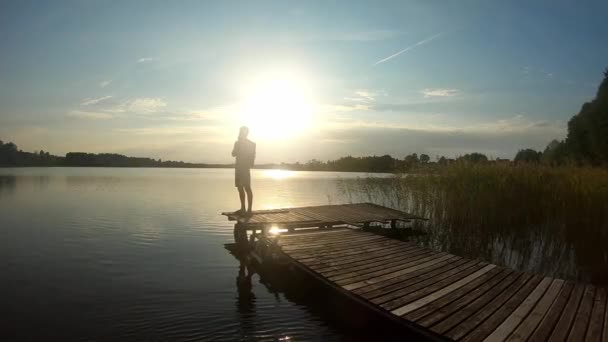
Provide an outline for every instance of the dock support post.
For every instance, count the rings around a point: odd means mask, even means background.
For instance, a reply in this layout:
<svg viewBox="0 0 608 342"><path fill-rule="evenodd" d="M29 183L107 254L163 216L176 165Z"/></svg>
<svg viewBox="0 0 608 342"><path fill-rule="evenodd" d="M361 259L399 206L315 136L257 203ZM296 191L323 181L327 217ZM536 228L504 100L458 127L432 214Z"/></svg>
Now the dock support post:
<svg viewBox="0 0 608 342"><path fill-rule="evenodd" d="M391 228L396 229L397 227L397 221L396 219L392 219L390 222Z"/></svg>

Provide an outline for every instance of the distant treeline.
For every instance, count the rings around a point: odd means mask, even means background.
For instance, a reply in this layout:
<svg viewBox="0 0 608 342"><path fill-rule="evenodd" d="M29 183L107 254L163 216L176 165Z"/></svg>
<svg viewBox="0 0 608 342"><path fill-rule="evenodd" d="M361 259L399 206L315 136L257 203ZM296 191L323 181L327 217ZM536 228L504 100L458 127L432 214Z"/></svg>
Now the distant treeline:
<svg viewBox="0 0 608 342"><path fill-rule="evenodd" d="M336 160L330 160L325 162L314 159L306 163L283 163L279 165L280 168L292 170L311 171L333 171L356 172L391 172L410 171L417 168L437 166L441 166L456 162L477 163L485 162L492 163L511 163L508 159L500 159L491 160L485 154L474 152L454 159L441 156L432 161L430 155L413 153L401 159L394 158L390 155L376 156L355 157L349 156L340 158Z"/></svg>
<svg viewBox="0 0 608 342"><path fill-rule="evenodd" d="M234 164L216 164L190 163L179 161L165 161L142 157L130 157L119 154L102 153L98 154L78 152L68 152L65 157L52 155L46 151L32 152L21 151L13 142L3 143L0 139L0 166L8 167L49 166L84 167L160 167L183 168L231 168ZM426 165L444 165L456 161L479 162L487 162L488 158L480 153L467 154L456 159L451 159L443 157L437 157L435 162L426 154L418 155L414 152L403 159L394 158L390 155L357 157L347 156L335 160L321 161L314 159L305 163L290 163L255 165L258 169L279 168L292 170L313 171L375 172L389 172L402 171Z"/></svg>
<svg viewBox="0 0 608 342"><path fill-rule="evenodd" d="M231 167L231 165L192 163L188 163L181 161L165 161L142 157L128 157L120 154L102 153L98 154L78 152L68 152L65 157L52 155L48 152L43 151L37 152L26 152L19 150L13 142L3 143L0 139L0 166L9 167L26 166L55 166L78 167L163 167L186 168L210 168Z"/></svg>

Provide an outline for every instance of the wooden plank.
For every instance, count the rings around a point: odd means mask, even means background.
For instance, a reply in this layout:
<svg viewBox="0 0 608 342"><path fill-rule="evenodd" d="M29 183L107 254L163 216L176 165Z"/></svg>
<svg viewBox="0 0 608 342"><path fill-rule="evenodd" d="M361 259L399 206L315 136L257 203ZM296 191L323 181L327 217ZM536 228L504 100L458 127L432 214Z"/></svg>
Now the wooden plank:
<svg viewBox="0 0 608 342"><path fill-rule="evenodd" d="M604 323L604 318L606 310L606 288L597 288L595 298L588 328L587 333L585 337L585 341L601 341L602 337L602 330Z"/></svg>
<svg viewBox="0 0 608 342"><path fill-rule="evenodd" d="M441 321L431 326L431 330L440 334L445 334L449 331L448 335L455 339L458 339L465 335L483 321L494 311L489 308L501 305L514 293L530 279L531 275L514 272L509 275L501 282L468 304L458 310L448 310L452 313L447 316Z"/></svg>
<svg viewBox="0 0 608 342"><path fill-rule="evenodd" d="M352 290L368 285L378 283L385 280L393 278L425 268L443 261L455 257L451 255L446 253L439 253L436 258L432 259L408 268L376 277L366 279L353 283L341 285L344 289L348 290Z"/></svg>
<svg viewBox="0 0 608 342"><path fill-rule="evenodd" d="M296 249L317 248L326 245L340 244L351 243L361 241L388 240L391 240L382 236L371 234L350 234L348 235L340 235L335 238L327 238L317 237L316 239L306 240L293 240L289 241L285 240L279 240L279 245L283 249L287 249L291 250Z"/></svg>
<svg viewBox="0 0 608 342"><path fill-rule="evenodd" d="M334 252L333 254L329 255L318 254L297 255L289 254L290 257L310 267L331 267L335 265L339 267L341 263L348 263L357 261L356 254L365 253L371 256L379 255L383 255L387 253L393 253L399 251L400 249L398 245L388 245L382 248L374 247L375 248L359 249L357 253L356 250L346 250L339 253Z"/></svg>
<svg viewBox="0 0 608 342"><path fill-rule="evenodd" d="M554 341L561 341L566 340L571 326L575 316L584 291L584 285L580 284L577 284L572 291L568 301L556 326L554 330L549 339L549 340Z"/></svg>
<svg viewBox="0 0 608 342"><path fill-rule="evenodd" d="M298 208L294 209L295 212L306 216L312 218L322 221L336 221L335 217L330 217L319 213L319 210L311 209L305 207L303 208Z"/></svg>
<svg viewBox="0 0 608 342"><path fill-rule="evenodd" d="M336 282L341 282L347 279L358 279L361 277L366 277L369 275L373 276L380 275L393 270L398 270L413 264L417 261L426 258L433 257L439 253L436 252L420 250L410 255L406 255L402 260L398 260L389 264L382 264L371 267L358 270L352 270L344 272L338 272L331 275L327 275L328 278Z"/></svg>
<svg viewBox="0 0 608 342"><path fill-rule="evenodd" d="M423 256L428 256L437 253L421 249L412 249L405 252L397 253L392 254L390 259L382 259L378 260L374 259L365 259L369 263L360 264L352 266L348 264L342 266L334 269L324 270L315 270L327 277L332 277L354 272L358 273L372 271L378 267L382 267L386 268L398 265L411 260L411 258L417 258Z"/></svg>
<svg viewBox="0 0 608 342"><path fill-rule="evenodd" d="M436 300L449 293L463 286L484 274L488 272L497 266L490 264L459 280L427 296L417 300L416 301L392 311L393 314L400 316L404 315L425 305Z"/></svg>
<svg viewBox="0 0 608 342"><path fill-rule="evenodd" d="M399 257L403 253L409 253L413 251L420 251L421 249L414 247L396 245L381 249L380 249L366 253L366 259L357 258L357 254L348 254L341 256L337 256L327 259L322 260L322 263L309 262L303 259L298 259L299 261L307 264L311 268L316 271L321 272L333 269L340 269L344 267L354 266L366 264L370 261L372 262L376 260L388 260Z"/></svg>
<svg viewBox="0 0 608 342"><path fill-rule="evenodd" d="M486 274L455 291L439 299L405 315L404 318L413 321L422 326L428 327L433 325L458 311L489 290L508 276L514 272L512 270L496 267Z"/></svg>
<svg viewBox="0 0 608 342"><path fill-rule="evenodd" d="M389 279L368 285L352 290L352 292L363 297L367 295L371 292L390 290L397 289L406 286L408 282L412 279L422 275L429 274L433 275L438 269L445 270L444 267L463 259L455 256L434 264L430 266Z"/></svg>
<svg viewBox="0 0 608 342"><path fill-rule="evenodd" d="M341 239L348 238L358 233L347 228L346 229L334 229L322 230L318 229L313 232L305 232L297 231L293 233L283 234L278 235L279 239L278 241L282 244L290 244L300 242L314 241L315 239L330 240Z"/></svg>
<svg viewBox="0 0 608 342"><path fill-rule="evenodd" d="M299 241L301 242L314 240L317 239L332 239L345 238L353 236L369 236L374 234L356 230L348 228L330 229L318 229L318 228L309 232L297 231L290 233L281 233L279 236L281 242L288 243L293 243Z"/></svg>
<svg viewBox="0 0 608 342"><path fill-rule="evenodd" d="M533 275L524 273L520 275L516 273L517 277L510 283L500 284L464 308L459 312L449 317L438 324L431 327L432 331L445 335L450 338L458 340L460 339L477 327L497 310L501 307L518 291L532 280Z"/></svg>
<svg viewBox="0 0 608 342"><path fill-rule="evenodd" d="M554 279L548 277L544 277L533 290L515 309L486 339L489 341L504 341L509 335L515 331L518 326L530 312L545 293Z"/></svg>
<svg viewBox="0 0 608 342"><path fill-rule="evenodd" d="M403 269L393 270L388 270L389 273L377 272L381 274L367 274L363 276L359 276L341 281L337 283L347 290L353 290L360 287L396 277L403 274L410 273L419 269L421 269L455 256L445 253L438 253L438 254L409 263L405 264Z"/></svg>
<svg viewBox="0 0 608 342"><path fill-rule="evenodd" d="M480 325L476 328L473 331L463 338L463 341L480 341L484 339L489 335L521 304L536 287L543 280L541 276L535 275L520 289L491 315Z"/></svg>
<svg viewBox="0 0 608 342"><path fill-rule="evenodd" d="M297 243L290 245L280 245L281 249L287 252L295 251L302 252L308 250L332 248L336 247L347 246L351 246L365 244L373 244L376 240L377 242L389 240L387 238L380 236L362 236L358 237L353 237L346 240L328 241L321 240L315 243L297 244Z"/></svg>
<svg viewBox="0 0 608 342"><path fill-rule="evenodd" d="M443 257L446 253L431 253L430 255L426 255L422 257L418 258L413 258L410 260L406 260L402 263L392 267L388 268L377 268L372 271L352 272L335 277L330 277L330 279L340 285L345 285L362 281L368 279L383 275L389 273L399 271L419 264L424 262Z"/></svg>
<svg viewBox="0 0 608 342"><path fill-rule="evenodd" d="M376 240L374 244L362 242L364 243L354 243L350 245L347 244L346 246L339 244L335 246L331 246L326 248L319 248L307 250L287 250L279 245L280 248L286 252L288 252L292 255L323 255L338 254L345 251L355 249L359 249L360 251L365 248L366 249L376 248L381 247L385 247L391 245L398 245L402 246L404 245L397 240L388 239L384 239L380 240Z"/></svg>
<svg viewBox="0 0 608 342"><path fill-rule="evenodd" d="M406 281L401 281L393 283L393 284L362 293L361 296L369 300L370 299L377 298L381 296L387 296L398 291L406 291L414 286L419 286L418 284L424 281L445 273L470 261L466 259L458 257L454 257L454 258L446 260L446 264L440 263L433 266L422 270L417 275L409 277Z"/></svg>
<svg viewBox="0 0 608 342"><path fill-rule="evenodd" d="M543 296L538 302L538 303L524 320L522 316L522 322L508 339L510 341L526 341L537 327L548 312L550 307L560 292L563 285L564 281L560 279L554 279ZM517 309L520 310L524 304Z"/></svg>
<svg viewBox="0 0 608 342"><path fill-rule="evenodd" d="M290 252L289 255L300 260L324 258L336 258L339 256L345 256L355 254L359 254L382 250L387 248L402 245L396 241L392 241L388 240L390 241L386 241L372 245L356 246L352 246L348 248L344 248L328 250L321 250L310 252Z"/></svg>
<svg viewBox="0 0 608 342"><path fill-rule="evenodd" d="M319 229L299 230L292 233L280 233L277 237L281 240L287 240L306 237L310 237L329 236L326 234L350 234L353 229L347 228L334 228L332 229L325 229L321 230Z"/></svg>
<svg viewBox="0 0 608 342"><path fill-rule="evenodd" d="M353 259L336 262L332 262L331 266L323 267L313 266L311 268L320 273L326 272L326 271L339 269L342 270L347 270L355 267L371 265L372 263L383 262L389 262L395 259L404 260L401 258L405 255L416 252L427 252L423 249L411 246L402 246L405 248L395 248L387 253L382 253L385 251L380 251L376 254L366 255L366 258L357 258L353 255L354 261Z"/></svg>
<svg viewBox="0 0 608 342"><path fill-rule="evenodd" d="M384 292L386 291L377 291L381 293L378 297L375 293L369 293L365 296L373 303L381 305L386 309L391 310L407 303L404 302L408 300L407 295L421 289L427 289L432 285L442 280L458 274L463 271L479 264L476 260L461 259L442 268L443 272L439 271L434 271L412 279L407 284L408 286L402 287L394 291ZM416 283L412 282L415 279Z"/></svg>
<svg viewBox="0 0 608 342"><path fill-rule="evenodd" d="M562 311L566 305L566 304L574 286L573 282L565 282L560 291L556 299L551 306L549 310L529 340L535 342L547 341L561 315Z"/></svg>
<svg viewBox="0 0 608 342"><path fill-rule="evenodd" d="M578 310L571 330L568 339L570 341L583 341L585 337L590 318L594 300L595 292L595 287L591 285L586 285L581 302Z"/></svg>

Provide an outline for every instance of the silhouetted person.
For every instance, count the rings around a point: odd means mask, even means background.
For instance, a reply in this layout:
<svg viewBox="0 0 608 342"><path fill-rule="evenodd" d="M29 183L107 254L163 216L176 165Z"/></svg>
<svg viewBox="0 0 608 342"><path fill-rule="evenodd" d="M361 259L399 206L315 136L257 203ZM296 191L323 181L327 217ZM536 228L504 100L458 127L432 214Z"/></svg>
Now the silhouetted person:
<svg viewBox="0 0 608 342"><path fill-rule="evenodd" d="M245 192L247 195L247 202L248 204L246 213L250 214L252 209L253 193L252 195L250 169L253 167L256 153L256 144L248 139L247 139L249 131L247 127L244 126L240 128L238 139L235 143L232 153L232 156L236 158L235 169L235 185L238 189L241 207L236 213L245 213Z"/></svg>

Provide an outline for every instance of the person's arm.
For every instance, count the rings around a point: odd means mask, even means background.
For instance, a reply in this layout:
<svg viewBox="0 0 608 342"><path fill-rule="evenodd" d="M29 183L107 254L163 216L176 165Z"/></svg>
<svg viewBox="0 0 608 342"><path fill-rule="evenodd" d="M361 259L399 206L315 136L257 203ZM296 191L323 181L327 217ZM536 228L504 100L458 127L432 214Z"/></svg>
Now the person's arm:
<svg viewBox="0 0 608 342"><path fill-rule="evenodd" d="M256 145L254 142L253 147L253 151L251 161L251 167L255 166L254 165L256 154Z"/></svg>
<svg viewBox="0 0 608 342"><path fill-rule="evenodd" d="M239 142L235 142L234 145L232 152L232 156L235 157L236 157L237 151L237 143Z"/></svg>

